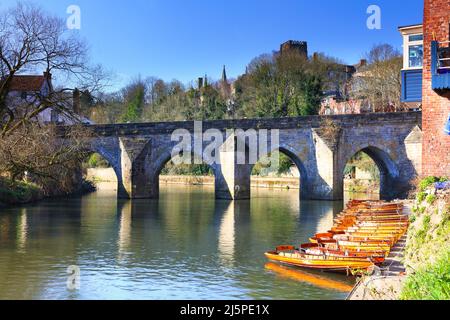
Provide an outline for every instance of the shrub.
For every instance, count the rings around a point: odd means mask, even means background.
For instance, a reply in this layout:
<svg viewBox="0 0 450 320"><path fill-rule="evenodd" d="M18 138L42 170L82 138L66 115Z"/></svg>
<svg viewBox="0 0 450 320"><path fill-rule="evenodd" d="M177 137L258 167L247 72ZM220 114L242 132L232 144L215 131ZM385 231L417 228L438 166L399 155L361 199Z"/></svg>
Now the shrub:
<svg viewBox="0 0 450 320"><path fill-rule="evenodd" d="M423 221L423 225L424 231L428 231L430 224L431 220L431 216L428 215L424 217Z"/></svg>
<svg viewBox="0 0 450 320"><path fill-rule="evenodd" d="M420 203L424 201L427 196L428 195L424 192L420 192L419 194L418 192L417 198L417 202Z"/></svg>
<svg viewBox="0 0 450 320"><path fill-rule="evenodd" d="M91 155L88 160L88 167L91 168L105 168L109 167L109 163L98 154L96 153L95 153Z"/></svg>
<svg viewBox="0 0 450 320"><path fill-rule="evenodd" d="M436 263L427 265L408 277L402 290L400 298L403 300L450 300L450 265L448 262L450 258L450 251L447 251L439 257Z"/></svg>
<svg viewBox="0 0 450 320"><path fill-rule="evenodd" d="M439 181L440 180L436 177L427 177L420 181L419 186L419 191L422 192L423 192L430 186L434 183Z"/></svg>
<svg viewBox="0 0 450 320"><path fill-rule="evenodd" d="M43 193L41 188L33 183L12 181L4 179L0 179L0 202L8 204L18 204L25 203L37 200L43 198Z"/></svg>
<svg viewBox="0 0 450 320"><path fill-rule="evenodd" d="M436 198L436 196L432 194L428 195L426 198L426 202L429 204L433 204L435 202Z"/></svg>
<svg viewBox="0 0 450 320"><path fill-rule="evenodd" d="M91 193L96 191L97 189L95 182L88 180L83 179L81 186L81 191L83 194L87 193Z"/></svg>
<svg viewBox="0 0 450 320"><path fill-rule="evenodd" d="M427 177L423 179L419 182L418 188L420 192L424 192L427 188L437 182L443 182L448 181L448 178L446 177L438 177L430 176L432 177Z"/></svg>

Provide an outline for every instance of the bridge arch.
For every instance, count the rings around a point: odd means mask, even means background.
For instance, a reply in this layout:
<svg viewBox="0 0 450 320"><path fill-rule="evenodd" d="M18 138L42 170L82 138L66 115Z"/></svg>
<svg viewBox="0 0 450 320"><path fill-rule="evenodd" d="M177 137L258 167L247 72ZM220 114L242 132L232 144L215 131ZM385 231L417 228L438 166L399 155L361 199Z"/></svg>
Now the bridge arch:
<svg viewBox="0 0 450 320"><path fill-rule="evenodd" d="M145 164L151 167L149 171L151 174L151 179L154 189L156 190L155 195L159 197L159 188L160 176L163 170L169 162L176 158L172 154L172 148L166 148L165 152L162 152L160 156L155 159L153 163ZM217 176L217 168L215 164L209 165L207 160L202 160L202 164L206 165L212 172L215 177ZM186 150L186 152L190 152L192 156L192 162L194 158L203 159L201 154L196 153L192 150Z"/></svg>
<svg viewBox="0 0 450 320"><path fill-rule="evenodd" d="M369 156L375 162L380 174L380 198L384 200L389 200L395 198L398 193L396 189L400 175L398 166L391 155L388 152L377 146L369 145L364 146L355 147L345 158L340 170L339 182L343 184L345 167L354 156L360 152L362 152Z"/></svg>
<svg viewBox="0 0 450 320"><path fill-rule="evenodd" d="M305 166L303 161L297 156L296 152L289 147L290 146L282 145L277 147L270 149L267 154L258 156L258 162L262 158L267 156L271 153L276 152L283 154L289 158L295 165L299 172L300 198L307 198L308 188L308 173ZM250 172L252 172L256 164L252 164L250 167Z"/></svg>
<svg viewBox="0 0 450 320"><path fill-rule="evenodd" d="M170 161L174 159L174 157L172 154L172 149L168 148L159 156L159 157L155 159L154 163L152 165L155 178L156 177L158 177L161 173L164 168ZM215 174L216 174L217 168L216 164L211 164L213 165L208 164L209 160L210 159L204 159L204 155L199 154L194 151L195 150L189 149L185 152L190 152L192 156L192 161L194 157L198 159L203 159L202 162L208 166L213 172Z"/></svg>
<svg viewBox="0 0 450 320"><path fill-rule="evenodd" d="M113 170L117 179L118 186L117 187L118 197L127 198L127 192L124 185L124 179L122 170L121 155L120 157L121 151L119 145L119 139L115 137L110 137L106 138L94 138L87 144L85 146L84 152L91 155L96 153L100 155L104 160L106 160Z"/></svg>

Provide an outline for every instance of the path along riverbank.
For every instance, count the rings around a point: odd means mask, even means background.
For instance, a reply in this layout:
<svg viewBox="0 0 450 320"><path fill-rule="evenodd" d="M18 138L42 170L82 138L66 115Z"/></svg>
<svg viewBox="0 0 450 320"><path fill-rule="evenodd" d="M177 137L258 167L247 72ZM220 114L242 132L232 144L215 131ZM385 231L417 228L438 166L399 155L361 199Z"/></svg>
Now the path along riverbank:
<svg viewBox="0 0 450 320"><path fill-rule="evenodd" d="M397 300L401 293L406 276L406 269L403 263L406 243L407 239L407 235L404 235L391 250L389 255L381 267L375 267L372 271L371 275L360 278L359 280L347 298L349 300ZM413 204L411 201L404 201L404 212L411 216Z"/></svg>
<svg viewBox="0 0 450 320"><path fill-rule="evenodd" d="M450 299L450 266L448 262L450 257L450 190L448 186L440 189L435 187L435 178L426 178L419 186L416 200L410 201L405 201L405 212L409 214L411 223L407 233L395 246L381 268L375 268L372 275L361 278L348 297L348 300L396 300L400 299L407 300L411 299L418 300L426 299L445 300Z"/></svg>

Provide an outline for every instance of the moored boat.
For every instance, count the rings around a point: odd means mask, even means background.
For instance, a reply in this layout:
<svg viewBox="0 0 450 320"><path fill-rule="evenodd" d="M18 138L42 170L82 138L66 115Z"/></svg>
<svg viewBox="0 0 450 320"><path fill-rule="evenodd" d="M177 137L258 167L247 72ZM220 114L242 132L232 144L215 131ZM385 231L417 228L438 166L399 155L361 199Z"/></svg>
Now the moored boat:
<svg viewBox="0 0 450 320"><path fill-rule="evenodd" d="M377 265L383 263L385 259L385 254L381 252L361 252L345 250L337 250L329 249L322 247L317 244L301 244L301 250L307 254L320 255L332 256L336 257L340 257L359 258L368 259Z"/></svg>
<svg viewBox="0 0 450 320"><path fill-rule="evenodd" d="M334 219L334 225L328 232L318 233L310 239L310 243L302 244L299 250L292 246L282 246L273 251L265 253L266 257L274 261L302 267L333 271L356 270L354 269L365 270L371 266L381 264L397 241L405 234L409 225L409 217L403 213L403 205L399 203L391 203L368 201L351 201L345 210Z"/></svg>
<svg viewBox="0 0 450 320"><path fill-rule="evenodd" d="M369 258L349 257L343 257L329 256L317 254L317 255L302 253L296 250L278 250L266 252L265 255L269 260L275 261L299 267L332 271L339 271L366 270L375 265Z"/></svg>

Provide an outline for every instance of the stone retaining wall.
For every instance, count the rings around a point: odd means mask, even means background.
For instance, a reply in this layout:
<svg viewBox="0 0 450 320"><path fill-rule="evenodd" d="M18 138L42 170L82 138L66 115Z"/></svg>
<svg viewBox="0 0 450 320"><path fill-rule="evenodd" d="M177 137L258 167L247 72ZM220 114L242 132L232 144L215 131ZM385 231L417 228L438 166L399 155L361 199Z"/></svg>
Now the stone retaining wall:
<svg viewBox="0 0 450 320"><path fill-rule="evenodd" d="M281 177L251 177L252 187L265 188L292 189L299 189L300 187L299 178ZM194 185L214 185L214 176L169 176L161 175L159 179L161 184L171 184ZM118 182L114 171L112 168L89 168L86 175L88 180L100 182Z"/></svg>

